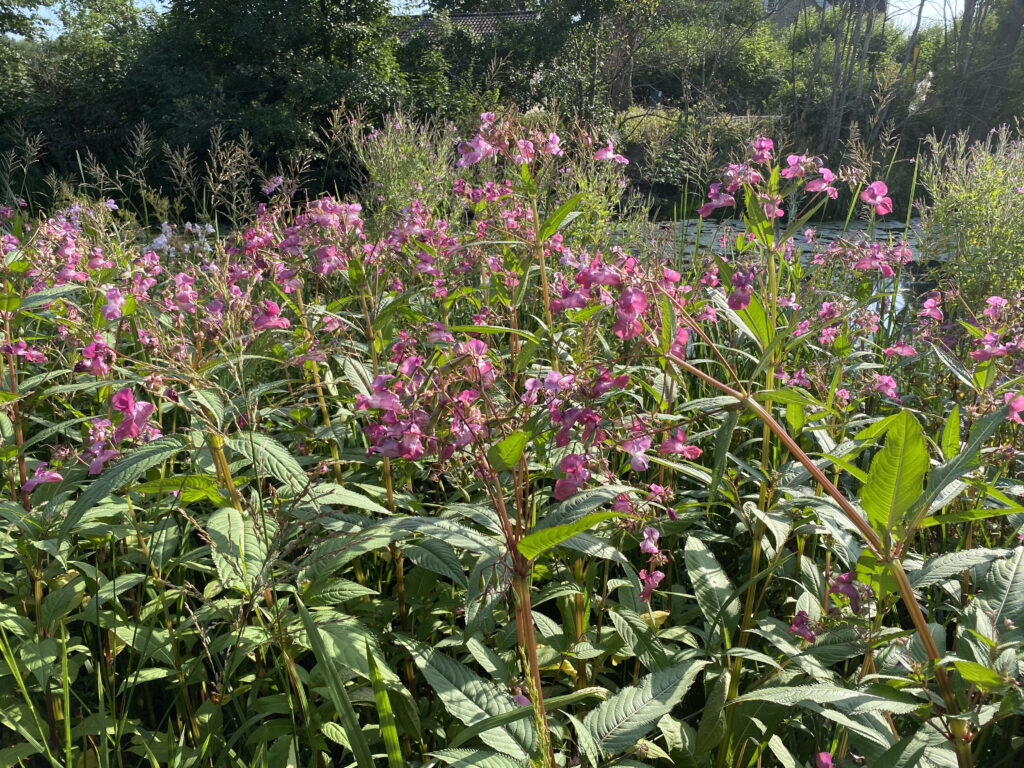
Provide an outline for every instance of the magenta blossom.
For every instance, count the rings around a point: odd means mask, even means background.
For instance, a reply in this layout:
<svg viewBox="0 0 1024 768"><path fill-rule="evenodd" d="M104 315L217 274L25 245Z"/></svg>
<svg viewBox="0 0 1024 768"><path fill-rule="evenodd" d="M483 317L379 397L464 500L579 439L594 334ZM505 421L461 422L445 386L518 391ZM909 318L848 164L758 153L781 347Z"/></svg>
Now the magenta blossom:
<svg viewBox="0 0 1024 768"><path fill-rule="evenodd" d="M815 768L834 768L835 762L834 764L832 754L828 752L819 752L815 758Z"/></svg>
<svg viewBox="0 0 1024 768"><path fill-rule="evenodd" d="M728 297L727 303L730 309L737 311L745 310L749 306L751 299L751 295L754 279L754 272L734 272L731 279L734 290Z"/></svg>
<svg viewBox="0 0 1024 768"><path fill-rule="evenodd" d="M113 409L123 414L123 419L114 431L113 438L114 442L121 442L128 439L134 439L140 435L148 419L155 411L155 407L151 402L135 402L131 388L124 388L116 393L112 398L111 403Z"/></svg>
<svg viewBox="0 0 1024 768"><path fill-rule="evenodd" d="M686 444L687 437L685 432L682 428L678 428L673 436L671 435L663 441L658 450L662 454L679 454L690 460L695 460L700 457L702 451L699 447Z"/></svg>
<svg viewBox="0 0 1024 768"><path fill-rule="evenodd" d="M1023 423L1019 414L1024 411L1024 393L1005 393L1005 402L1008 407L1008 419L1019 424Z"/></svg>
<svg viewBox="0 0 1024 768"><path fill-rule="evenodd" d="M717 182L710 185L708 195L709 201L703 205L698 209L698 214L701 218L705 218L711 214L717 208L734 206L736 201L732 194L727 191L722 193L722 183Z"/></svg>
<svg viewBox="0 0 1024 768"><path fill-rule="evenodd" d="M611 160L617 163L625 165L629 163L628 159L620 154L615 153L613 144L610 139L606 146L599 149L594 153L594 161L602 161Z"/></svg>
<svg viewBox="0 0 1024 768"><path fill-rule="evenodd" d="M616 305L617 320L613 327L614 333L623 340L628 340L637 336L643 331L643 324L639 317L647 310L649 303L647 296L639 289L631 286L624 289Z"/></svg>
<svg viewBox="0 0 1024 768"><path fill-rule="evenodd" d="M557 479L553 495L556 500L564 500L574 495L579 491L579 487L589 479L590 473L586 467L588 462L587 457L579 454L570 454L561 460L559 468L566 473L566 477Z"/></svg>
<svg viewBox="0 0 1024 768"><path fill-rule="evenodd" d="M871 389L892 399L897 399L896 381L893 377L885 375L874 374L874 380Z"/></svg>
<svg viewBox="0 0 1024 768"><path fill-rule="evenodd" d="M796 614L792 623L789 629L789 633L798 635L809 643L814 643L816 638L814 631L810 628L809 616L806 611L800 610Z"/></svg>
<svg viewBox="0 0 1024 768"><path fill-rule="evenodd" d="M253 326L256 331L261 331L269 329L288 329L290 326L290 321L286 318L280 316L281 311L279 305L275 302L267 299L264 303L264 310L256 315L253 321Z"/></svg>
<svg viewBox="0 0 1024 768"><path fill-rule="evenodd" d="M97 332L93 341L82 350L82 360L75 365L75 372L86 372L101 378L110 372L110 367L115 358L115 353L103 340L101 335Z"/></svg>
<svg viewBox="0 0 1024 768"><path fill-rule="evenodd" d="M881 181L875 181L869 185L860 195L860 199L867 204L874 206L876 215L886 215L892 212L893 207L891 198L887 196L888 189L885 183Z"/></svg>
<svg viewBox="0 0 1024 768"><path fill-rule="evenodd" d="M985 310L983 310L983 314L993 320L998 320L1002 309L1007 306L1009 302L1005 298L998 296L991 296L986 301L987 306Z"/></svg>
<svg viewBox="0 0 1024 768"><path fill-rule="evenodd" d="M650 527L645 527L643 531L643 539L640 545L641 551L648 554L657 554L659 551L658 540L660 535L657 529Z"/></svg>
<svg viewBox="0 0 1024 768"><path fill-rule="evenodd" d="M851 610L855 613L859 613L861 605L861 596L855 582L856 571L849 571L836 577L829 586L828 592L831 594L840 594L846 596L849 600Z"/></svg>
<svg viewBox="0 0 1024 768"><path fill-rule="evenodd" d="M32 478L23 485L22 490L25 493L31 493L38 484L48 483L62 482L64 478L56 471L45 469L49 465L45 462L41 462L36 467Z"/></svg>
<svg viewBox="0 0 1024 768"><path fill-rule="evenodd" d="M918 316L931 318L941 322L944 318L943 312L940 308L941 299L933 296L925 300L922 310Z"/></svg>
<svg viewBox="0 0 1024 768"><path fill-rule="evenodd" d="M664 579L665 574L659 570L653 570L649 575L645 568L638 573L639 577L643 585L640 595L641 602L649 602L651 596L653 591L660 583Z"/></svg>
<svg viewBox="0 0 1024 768"><path fill-rule="evenodd" d="M650 461L645 452L650 448L653 439L648 435L643 435L623 442L621 448L624 452L630 455L630 466L632 470L638 472L647 470Z"/></svg>
<svg viewBox="0 0 1024 768"><path fill-rule="evenodd" d="M764 137L759 137L754 140L750 146L750 161L754 163L767 163L771 161L772 153L774 146L773 142L770 138Z"/></svg>

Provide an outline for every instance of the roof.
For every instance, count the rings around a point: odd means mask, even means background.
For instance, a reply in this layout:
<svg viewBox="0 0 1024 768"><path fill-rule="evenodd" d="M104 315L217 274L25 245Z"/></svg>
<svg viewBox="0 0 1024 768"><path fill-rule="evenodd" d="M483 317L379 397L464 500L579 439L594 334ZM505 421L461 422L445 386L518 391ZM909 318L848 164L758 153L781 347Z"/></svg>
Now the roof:
<svg viewBox="0 0 1024 768"><path fill-rule="evenodd" d="M532 23L537 19L537 13L530 11L511 11L505 12L471 13L450 14L448 18L453 25L480 37L487 37L500 33L503 27L510 24L517 26ZM409 26L398 33L399 43L406 43L416 34L425 33L429 34L434 24L434 14L423 14L419 16L407 17L414 20Z"/></svg>

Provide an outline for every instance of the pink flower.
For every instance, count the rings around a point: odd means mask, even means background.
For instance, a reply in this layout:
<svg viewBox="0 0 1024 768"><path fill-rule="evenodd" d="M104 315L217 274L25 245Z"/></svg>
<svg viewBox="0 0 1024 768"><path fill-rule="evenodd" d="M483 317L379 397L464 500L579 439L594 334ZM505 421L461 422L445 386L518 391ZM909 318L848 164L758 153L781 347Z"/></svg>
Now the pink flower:
<svg viewBox="0 0 1024 768"><path fill-rule="evenodd" d="M829 198L834 200L838 198L838 191L831 184L836 178L834 174L830 169L824 167L820 169L821 177L808 182L804 188L807 193L814 193L825 192Z"/></svg>
<svg viewBox="0 0 1024 768"><path fill-rule="evenodd" d="M541 150L545 154L556 156L563 156L564 152L560 147L560 137L555 133L553 132L548 134L547 140Z"/></svg>
<svg viewBox="0 0 1024 768"><path fill-rule="evenodd" d="M648 297L639 289L631 286L624 289L616 305L617 320L613 327L613 331L620 339L627 340L638 336L643 330L643 324L639 318L642 313L646 311L649 305Z"/></svg>
<svg viewBox="0 0 1024 768"><path fill-rule="evenodd" d="M269 329L288 329L290 326L290 321L286 318L280 316L281 311L279 305L275 302L267 299L264 303L264 311L257 314L253 321L253 326L256 331L261 331Z"/></svg>
<svg viewBox="0 0 1024 768"><path fill-rule="evenodd" d="M586 456L578 454L569 454L562 459L559 466L560 470L566 473L566 477L557 479L553 494L555 499L564 500L574 495L579 491L579 487L589 479L591 473L586 469L587 461Z"/></svg>
<svg viewBox="0 0 1024 768"><path fill-rule="evenodd" d="M709 201L698 209L698 214L701 218L705 218L711 214L717 208L733 206L736 204L735 198L727 191L721 192L722 184L717 182L710 185L708 195Z"/></svg>
<svg viewBox="0 0 1024 768"><path fill-rule="evenodd" d="M922 312L919 313L919 317L928 317L941 322L944 318L943 312L940 308L941 299L934 297L929 297L923 304Z"/></svg>
<svg viewBox="0 0 1024 768"><path fill-rule="evenodd" d="M535 156L534 142L522 139L518 139L516 143L519 153L516 158L516 162L522 164L528 164L532 162Z"/></svg>
<svg viewBox="0 0 1024 768"><path fill-rule="evenodd" d="M660 535L658 530L651 527L645 527L643 531L643 539L640 546L641 551L648 554L657 554L659 551L658 540Z"/></svg>
<svg viewBox="0 0 1024 768"><path fill-rule="evenodd" d="M110 287L105 291L106 304L101 307L100 311L102 316L109 321L121 317L122 311L125 301L119 289L115 287Z"/></svg>
<svg viewBox="0 0 1024 768"><path fill-rule="evenodd" d="M134 439L140 435L148 419L155 411L155 406L151 402L135 402L131 388L124 388L116 393L112 398L111 403L113 409L123 414L123 419L114 431L113 442L121 442L128 439Z"/></svg>
<svg viewBox="0 0 1024 768"><path fill-rule="evenodd" d="M640 595L641 602L649 602L651 596L653 591L660 583L666 574L658 570L653 570L649 575L645 568L638 574L643 586Z"/></svg>
<svg viewBox="0 0 1024 768"><path fill-rule="evenodd" d="M1019 424L1023 423L1019 414L1024 411L1024 393L1006 393L1004 399L1009 411L1008 415L1008 419Z"/></svg>
<svg viewBox="0 0 1024 768"><path fill-rule="evenodd" d="M886 215L892 212L893 208L891 198L886 196L888 189L884 182L880 181L875 181L869 185L860 195L860 199L867 204L874 206L877 215Z"/></svg>
<svg viewBox="0 0 1024 768"><path fill-rule="evenodd" d="M892 399L897 399L896 383L893 377L885 375L874 374L874 380L871 389Z"/></svg>
<svg viewBox="0 0 1024 768"><path fill-rule="evenodd" d="M609 140L606 146L599 149L594 153L594 161L601 161L612 160L617 163L625 165L629 163L628 159L620 154L616 154L611 140Z"/></svg>
<svg viewBox="0 0 1024 768"><path fill-rule="evenodd" d="M1002 309L1010 303L1006 299L999 296L991 296L986 301L987 306L985 310L983 310L983 314L994 320L998 320Z"/></svg>
<svg viewBox="0 0 1024 768"><path fill-rule="evenodd" d="M809 643L815 642L816 636L809 623L809 616L806 611L801 610L797 612L789 629L789 633L798 635Z"/></svg>
<svg viewBox="0 0 1024 768"><path fill-rule="evenodd" d="M742 311L750 304L751 298L751 292L755 274L751 271L746 273L738 272L734 272L731 279L734 290L728 297L727 302L729 308L735 311Z"/></svg>
<svg viewBox="0 0 1024 768"><path fill-rule="evenodd" d="M854 583L856 572L850 571L837 576L830 585L828 591L831 594L841 594L845 596L849 599L851 610L855 613L860 612L861 602L861 598L860 593Z"/></svg>
<svg viewBox="0 0 1024 768"><path fill-rule="evenodd" d="M650 448L653 439L648 435L644 435L625 441L620 448L625 452L630 455L630 466L633 471L645 471L649 465L649 459L645 452Z"/></svg>
<svg viewBox="0 0 1024 768"><path fill-rule="evenodd" d="M678 428L674 436L670 436L663 441L658 450L662 454L679 454L690 460L694 460L700 457L702 451L699 447L686 444L687 437L685 432L682 428Z"/></svg>
<svg viewBox="0 0 1024 768"><path fill-rule="evenodd" d="M752 143L750 147L750 161L754 163L767 163L771 161L772 153L774 147L773 142L770 138L764 137L758 137Z"/></svg>
<svg viewBox="0 0 1024 768"><path fill-rule="evenodd" d="M832 756L829 752L819 752L815 758L815 768L833 768L834 764Z"/></svg>
<svg viewBox="0 0 1024 768"><path fill-rule="evenodd" d="M103 340L101 335L97 332L93 341L82 350L82 360L75 365L75 372L86 372L98 377L104 376L110 371L110 367L115 358L114 352Z"/></svg>
<svg viewBox="0 0 1024 768"><path fill-rule="evenodd" d="M498 150L483 138L481 134L479 132L471 141L462 143L457 147L460 155L457 165L463 167L479 163L482 159L494 157Z"/></svg>
<svg viewBox="0 0 1024 768"><path fill-rule="evenodd" d="M37 485L47 483L62 482L64 478L57 471L45 470L49 463L41 462L36 467L32 478L23 485L22 490L25 493L31 493Z"/></svg>
<svg viewBox="0 0 1024 768"><path fill-rule="evenodd" d="M916 355L916 350L909 344L903 343L888 347L883 350L883 353L888 357L896 356L896 355L904 357L912 357Z"/></svg>

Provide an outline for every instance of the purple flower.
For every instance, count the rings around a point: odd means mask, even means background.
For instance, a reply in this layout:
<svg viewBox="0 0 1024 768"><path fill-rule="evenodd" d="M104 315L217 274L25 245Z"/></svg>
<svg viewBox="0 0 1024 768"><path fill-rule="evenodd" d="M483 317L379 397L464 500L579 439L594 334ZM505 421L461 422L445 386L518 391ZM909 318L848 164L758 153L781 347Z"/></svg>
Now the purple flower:
<svg viewBox="0 0 1024 768"><path fill-rule="evenodd" d="M586 469L587 461L586 456L578 454L570 454L562 459L559 466L561 470L566 473L566 477L557 479L553 494L555 499L564 500L576 494L580 487L590 476L590 472Z"/></svg>
<svg viewBox="0 0 1024 768"><path fill-rule="evenodd" d="M861 600L860 593L854 582L856 574L855 570L838 575L831 583L828 590L830 594L840 594L845 596L849 599L851 610L855 613L859 613L861 605Z"/></svg>
<svg viewBox="0 0 1024 768"><path fill-rule="evenodd" d="M48 463L42 461L35 468L33 477L23 485L22 490L25 493L31 493L37 485L47 483L62 482L64 478L57 472L52 470L47 470Z"/></svg>
<svg viewBox="0 0 1024 768"><path fill-rule="evenodd" d="M645 453L650 447L653 439L648 435L643 435L626 441L621 446L622 450L631 456L630 464L632 471L645 471L649 465L649 459Z"/></svg>
<svg viewBox="0 0 1024 768"><path fill-rule="evenodd" d="M887 196L888 189L884 182L880 181L875 181L866 188L860 195L860 199L867 204L874 206L877 215L886 215L892 212L893 207L891 198Z"/></svg>
<svg viewBox="0 0 1024 768"><path fill-rule="evenodd" d="M594 155L594 161L600 161L613 160L614 162L625 165L629 163L628 159L620 154L616 154L611 140L609 140L606 146L596 151Z"/></svg>
<svg viewBox="0 0 1024 768"><path fill-rule="evenodd" d="M116 393L112 398L111 403L113 409L123 414L123 419L114 431L113 440L118 443L128 439L134 439L140 435L148 419L155 411L155 406L151 402L135 402L131 388L124 388Z"/></svg>
<svg viewBox="0 0 1024 768"><path fill-rule="evenodd" d="M280 306L275 302L267 299L264 303L264 308L263 312L257 313L253 320L253 326L256 331L260 331L277 328L282 329L288 329L290 326L290 321L286 318L280 316Z"/></svg>
<svg viewBox="0 0 1024 768"><path fill-rule="evenodd" d="M658 540L660 535L657 529L650 527L645 527L643 531L643 539L640 545L640 550L648 554L657 554L659 551Z"/></svg>
<svg viewBox="0 0 1024 768"><path fill-rule="evenodd" d="M649 602L652 592L660 583L664 579L665 574L659 570L655 570L648 574L647 570L641 570L638 575L643 585L640 595L641 602Z"/></svg>
<svg viewBox="0 0 1024 768"><path fill-rule="evenodd" d="M758 137L752 143L750 147L750 160L754 163L767 163L771 161L772 151L774 147L773 142L770 138L764 137Z"/></svg>
<svg viewBox="0 0 1024 768"><path fill-rule="evenodd" d="M746 273L738 272L734 272L731 278L731 281L734 289L727 299L728 306L735 311L740 311L745 309L750 303L754 277L754 273L751 271Z"/></svg>
<svg viewBox="0 0 1024 768"><path fill-rule="evenodd" d="M796 614L792 623L789 629L789 633L798 635L809 643L815 642L816 636L809 623L809 616L806 611L800 610Z"/></svg>
<svg viewBox="0 0 1024 768"><path fill-rule="evenodd" d="M815 768L833 768L834 764L831 753L827 752L819 752L815 758Z"/></svg>
<svg viewBox="0 0 1024 768"><path fill-rule="evenodd" d="M874 380L871 389L892 399L897 399L896 381L892 376L884 375L874 374Z"/></svg>

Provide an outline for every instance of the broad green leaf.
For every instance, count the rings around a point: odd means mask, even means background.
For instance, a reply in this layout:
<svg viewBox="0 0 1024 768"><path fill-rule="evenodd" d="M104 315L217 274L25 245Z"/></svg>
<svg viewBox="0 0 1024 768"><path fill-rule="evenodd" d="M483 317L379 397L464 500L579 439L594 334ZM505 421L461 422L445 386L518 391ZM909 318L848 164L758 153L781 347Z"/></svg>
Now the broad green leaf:
<svg viewBox="0 0 1024 768"><path fill-rule="evenodd" d="M487 458L490 465L496 472L510 471L518 464L521 458L529 437L526 432L519 430L512 433L490 447L487 452Z"/></svg>
<svg viewBox="0 0 1024 768"><path fill-rule="evenodd" d="M240 587L249 594L257 587L265 568L268 552L267 542L271 537L271 531L262 531L262 535L256 531L252 519L233 507L224 507L210 515L206 525L206 531L211 543L211 554L220 580L225 587Z"/></svg>
<svg viewBox="0 0 1024 768"><path fill-rule="evenodd" d="M481 678L467 666L449 657L432 647L409 638L401 638L397 641L410 652L415 663L448 712L468 727L493 716L518 710L510 695L493 683ZM516 721L481 733L480 738L486 745L518 760L526 760L537 748L537 738L531 722Z"/></svg>
<svg viewBox="0 0 1024 768"><path fill-rule="evenodd" d="M623 689L586 715L584 723L591 736L604 753L612 756L621 754L634 747L638 741L649 733L663 716L669 713L675 704L679 702L693 684L700 672L709 662L700 660L690 660L644 676L636 685Z"/></svg>
<svg viewBox="0 0 1024 768"><path fill-rule="evenodd" d="M245 432L231 437L227 442L230 448L244 455L253 466L257 473L266 473L275 478L294 494L300 494L308 488L309 481L302 468L286 447L274 438L257 432Z"/></svg>
<svg viewBox="0 0 1024 768"><path fill-rule="evenodd" d="M1009 682L996 672L978 663L965 660L955 660L954 665L962 677L968 682L985 691L991 692L1008 686Z"/></svg>
<svg viewBox="0 0 1024 768"><path fill-rule="evenodd" d="M455 552L449 544L442 539L432 538L424 538L405 546L402 551L415 564L432 572L449 578L456 584L463 587L467 586L467 580L463 566Z"/></svg>
<svg viewBox="0 0 1024 768"><path fill-rule="evenodd" d="M910 411L903 409L889 425L884 446L872 460L867 481L861 490L861 503L873 527L881 533L894 536L894 529L903 522L904 517L921 494L923 482L929 467L929 459L926 445L919 422Z"/></svg>
<svg viewBox="0 0 1024 768"><path fill-rule="evenodd" d="M667 650L654 633L650 625L638 614L622 606L607 612L616 630L625 643L628 649L639 658L646 668L653 671L667 667L670 663L670 657Z"/></svg>
<svg viewBox="0 0 1024 768"><path fill-rule="evenodd" d="M66 535L76 527L84 514L113 492L121 489L139 479L150 469L159 465L179 453L185 446L184 440L178 436L165 436L139 447L109 467L96 479L89 484L72 506L60 527L62 535Z"/></svg>
<svg viewBox="0 0 1024 768"><path fill-rule="evenodd" d="M536 530L526 536L517 543L517 547L520 553L529 560L534 559L577 534L585 531L603 521L624 516L622 512L607 511L588 514L576 522Z"/></svg>
<svg viewBox="0 0 1024 768"><path fill-rule="evenodd" d="M782 705L793 706L808 702L816 705L833 704L848 713L859 713L877 711L895 714L909 714L928 704L922 700L916 700L910 695L899 695L894 691L889 691L892 695L881 695L875 692L848 689L830 684L787 686L759 689L735 698L733 702L754 701L766 701Z"/></svg>
<svg viewBox="0 0 1024 768"><path fill-rule="evenodd" d="M517 760L500 753L479 749L446 749L430 753L432 757L453 768L526 768L530 764L523 760Z"/></svg>
<svg viewBox="0 0 1024 768"><path fill-rule="evenodd" d="M975 548L951 552L929 559L921 569L908 573L912 587L922 588L937 584L952 578L960 578L966 570L976 566L989 563L1007 557L1012 554L1012 550L1002 549Z"/></svg>
<svg viewBox="0 0 1024 768"><path fill-rule="evenodd" d="M1007 559L994 562L982 582L981 593L995 626L1002 626L1006 618L1018 626L1024 626L1024 546L1018 546L1013 551L1012 555Z"/></svg>
<svg viewBox="0 0 1024 768"><path fill-rule="evenodd" d="M698 605L705 618L708 633L714 633L716 623L720 621L731 638L739 623L739 605L733 598L734 588L724 570L708 547L699 539L690 536L685 543L685 560L687 572L693 585Z"/></svg>
<svg viewBox="0 0 1024 768"><path fill-rule="evenodd" d="M450 741L449 747L453 748L458 747L484 732L497 727L505 726L517 721L532 717L534 713L532 706L520 706L516 710L496 715L480 721L461 731ZM608 690L600 687L588 687L570 694L544 699L545 710L549 714L569 705L592 698L606 699L608 695Z"/></svg>
<svg viewBox="0 0 1024 768"><path fill-rule="evenodd" d="M695 756L699 756L717 747L726 736L727 728L725 709L731 677L730 669L726 667L721 670L715 679L706 700L696 734L693 748ZM707 687L707 675L704 682Z"/></svg>
<svg viewBox="0 0 1024 768"><path fill-rule="evenodd" d="M316 484L309 489L308 493L302 496L320 506L345 506L386 515L390 512L379 503L363 495L336 483L329 482Z"/></svg>
<svg viewBox="0 0 1024 768"><path fill-rule="evenodd" d="M229 500L219 492L217 480L213 475L198 474L174 476L134 485L132 490L139 493L150 494L159 494L175 493L178 505L186 506L204 500L220 506Z"/></svg>

